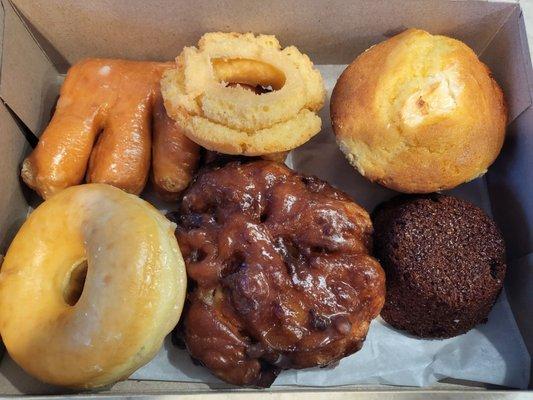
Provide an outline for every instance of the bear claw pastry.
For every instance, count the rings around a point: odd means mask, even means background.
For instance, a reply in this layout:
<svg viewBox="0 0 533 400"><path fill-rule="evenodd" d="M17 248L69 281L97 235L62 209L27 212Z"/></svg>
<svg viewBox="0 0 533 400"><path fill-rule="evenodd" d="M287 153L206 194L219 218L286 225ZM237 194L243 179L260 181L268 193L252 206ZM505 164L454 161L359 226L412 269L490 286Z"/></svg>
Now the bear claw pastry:
<svg viewBox="0 0 533 400"><path fill-rule="evenodd" d="M164 70L171 67L172 63L163 63L105 59L86 59L71 67L61 88L60 97L53 117L34 150L23 163L21 175L25 183L36 191L45 199L66 188L84 182L107 183L133 194L140 194L146 183L149 173L152 148L152 121L157 132L153 147L154 181L156 188L166 195L175 198L178 191L188 184L199 157L199 147L184 136L181 131L164 111L154 113L154 104L160 95L159 81Z"/></svg>

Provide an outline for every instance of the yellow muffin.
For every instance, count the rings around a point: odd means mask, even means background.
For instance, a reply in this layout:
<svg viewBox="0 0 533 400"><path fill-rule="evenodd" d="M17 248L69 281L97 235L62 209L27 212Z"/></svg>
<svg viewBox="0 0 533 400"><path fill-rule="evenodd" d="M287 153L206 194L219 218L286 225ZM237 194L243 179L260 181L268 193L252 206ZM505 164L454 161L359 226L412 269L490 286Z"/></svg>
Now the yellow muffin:
<svg viewBox="0 0 533 400"><path fill-rule="evenodd" d="M370 48L354 60L343 73L337 82L331 98L331 115L333 128L340 147L352 165L364 176L394 190L410 193L425 193L452 188L482 175L499 154L504 140L507 114L502 91L486 67L468 46L457 40L415 29L409 30Z"/></svg>

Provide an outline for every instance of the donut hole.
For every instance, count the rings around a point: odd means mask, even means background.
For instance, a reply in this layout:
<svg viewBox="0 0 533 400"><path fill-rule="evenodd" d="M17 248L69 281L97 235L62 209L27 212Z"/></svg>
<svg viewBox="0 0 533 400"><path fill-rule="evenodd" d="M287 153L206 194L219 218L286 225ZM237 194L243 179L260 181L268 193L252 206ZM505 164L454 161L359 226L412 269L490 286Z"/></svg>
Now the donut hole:
<svg viewBox="0 0 533 400"><path fill-rule="evenodd" d="M284 73L272 65L256 60L240 58L232 59L221 58L211 59L211 62L216 79L221 83L225 83L227 87L241 87L251 91L259 95L279 90L285 85L286 78Z"/></svg>
<svg viewBox="0 0 533 400"><path fill-rule="evenodd" d="M63 292L63 296L64 300L68 305L73 306L77 303L83 292L85 282L88 268L87 260L83 260L74 266L69 275L65 286Z"/></svg>

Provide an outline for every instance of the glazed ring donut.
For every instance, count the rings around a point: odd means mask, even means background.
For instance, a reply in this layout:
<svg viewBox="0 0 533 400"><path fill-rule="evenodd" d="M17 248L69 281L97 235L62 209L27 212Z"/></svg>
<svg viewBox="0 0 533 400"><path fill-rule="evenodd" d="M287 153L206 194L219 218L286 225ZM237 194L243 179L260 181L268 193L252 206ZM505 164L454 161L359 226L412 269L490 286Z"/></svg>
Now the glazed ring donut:
<svg viewBox="0 0 533 400"><path fill-rule="evenodd" d="M6 255L0 274L0 333L10 355L24 370L47 383L77 388L86 388L102 386L127 377L138 368L149 361L159 349L164 338L178 322L183 305L186 288L186 274L183 260L174 235L174 225L147 202L111 186L102 184L88 184L68 188L41 204L29 217L15 237Z"/></svg>
<svg viewBox="0 0 533 400"><path fill-rule="evenodd" d="M307 56L293 46L282 49L275 36L217 32L205 34L199 41L198 47L186 47L176 60L176 68L168 70L163 74L161 88L167 111L184 129L184 133L192 140L210 150L228 154L255 156L286 151L305 143L321 129L321 119L316 113L323 105L325 94L324 84L321 76ZM272 92L257 94L234 83L255 87L259 85L272 87Z"/></svg>

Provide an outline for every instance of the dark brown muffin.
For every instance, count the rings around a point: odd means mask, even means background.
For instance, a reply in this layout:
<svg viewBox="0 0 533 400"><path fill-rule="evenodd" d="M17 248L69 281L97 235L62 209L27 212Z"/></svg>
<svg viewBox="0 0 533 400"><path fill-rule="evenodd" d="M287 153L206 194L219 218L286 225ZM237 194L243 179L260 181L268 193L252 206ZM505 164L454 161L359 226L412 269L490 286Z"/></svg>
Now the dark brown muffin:
<svg viewBox="0 0 533 400"><path fill-rule="evenodd" d="M176 233L186 264L189 281L188 305L184 313L181 330L185 344L192 357L202 363L221 379L237 385L269 386L281 369L325 366L359 350L364 340L371 320L378 315L385 298L384 273L377 261L369 255L371 244L372 227L369 215L344 194L316 178L300 175L281 164L268 161L255 161L247 163L234 162L203 171L185 193L178 214L173 217L178 225Z"/></svg>
<svg viewBox="0 0 533 400"><path fill-rule="evenodd" d="M421 196L400 196L382 204L373 212L375 256L379 259L386 273L386 303L380 315L391 325L421 337L436 338L452 337L466 332L478 324L485 321L502 287L506 269L504 241L496 225L481 209L468 202L449 196L432 194Z"/></svg>

